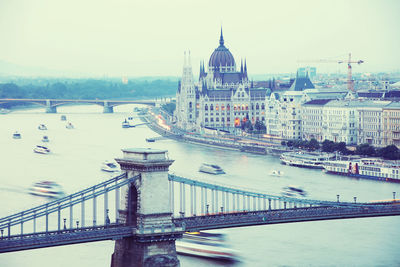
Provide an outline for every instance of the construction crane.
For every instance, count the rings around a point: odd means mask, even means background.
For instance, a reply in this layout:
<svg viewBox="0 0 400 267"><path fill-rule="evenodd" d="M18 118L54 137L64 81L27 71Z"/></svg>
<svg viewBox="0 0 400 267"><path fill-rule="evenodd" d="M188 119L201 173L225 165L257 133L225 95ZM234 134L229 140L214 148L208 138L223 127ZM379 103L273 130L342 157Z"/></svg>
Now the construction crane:
<svg viewBox="0 0 400 267"><path fill-rule="evenodd" d="M303 63L307 62L314 63L331 63L333 62L341 64L342 63L347 63L348 67L347 83L347 87L349 91L354 91L354 81L352 78L352 68L351 64L354 63L360 64L365 62L362 60L360 60L352 61L351 57L351 53L349 53L349 55L348 60L328 60L324 59L312 61L297 61Z"/></svg>

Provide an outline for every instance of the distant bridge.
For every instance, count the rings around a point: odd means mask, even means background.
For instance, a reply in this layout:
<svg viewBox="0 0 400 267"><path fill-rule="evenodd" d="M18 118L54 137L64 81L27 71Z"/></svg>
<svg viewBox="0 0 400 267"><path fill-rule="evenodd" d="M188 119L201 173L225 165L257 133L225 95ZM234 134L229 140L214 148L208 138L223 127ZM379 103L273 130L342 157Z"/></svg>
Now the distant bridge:
<svg viewBox="0 0 400 267"><path fill-rule="evenodd" d="M154 106L167 103L172 100L170 98L168 102L165 98L165 100L101 100L97 99L93 100L77 99L0 99L0 104L5 103L31 103L43 106L46 110L46 113L57 113L57 106L73 104L93 104L103 106L103 113L113 113L113 107L126 104L138 104Z"/></svg>
<svg viewBox="0 0 400 267"><path fill-rule="evenodd" d="M127 266L128 262L143 261L156 252L160 255L175 253L175 239L182 237L183 232L223 228L260 225L311 221L400 215L400 204L397 200L365 203L348 202L316 200L273 195L199 181L166 173L173 160L169 159L165 150L143 149L124 149L124 158L116 159L124 172L116 177L60 199L0 219L0 253L106 240L117 240L112 261L114 266ZM111 193L115 194L115 199L108 199ZM157 249L149 249L155 245ZM127 260L126 253L130 255Z"/></svg>

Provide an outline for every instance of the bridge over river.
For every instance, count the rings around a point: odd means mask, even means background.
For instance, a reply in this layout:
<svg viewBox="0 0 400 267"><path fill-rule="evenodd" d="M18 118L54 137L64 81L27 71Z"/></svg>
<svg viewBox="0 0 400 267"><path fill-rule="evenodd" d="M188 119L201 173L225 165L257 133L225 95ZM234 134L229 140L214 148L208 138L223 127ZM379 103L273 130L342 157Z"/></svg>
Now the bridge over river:
<svg viewBox="0 0 400 267"><path fill-rule="evenodd" d="M150 100L101 100L97 99L93 100L85 99L0 99L0 104L5 103L30 103L38 105L45 107L46 113L57 113L57 106L65 105L78 104L93 104L98 105L103 107L103 113L113 113L113 108L116 106L128 104L138 104L154 106L167 103L172 99L166 100L168 99Z"/></svg>
<svg viewBox="0 0 400 267"><path fill-rule="evenodd" d="M154 259L168 260L170 266L178 266L179 262L176 256L175 240L181 238L184 231L195 231L224 228L313 221L400 215L400 203L395 200L378 202L359 203L355 200L351 202L330 201L288 197L273 195L199 181L167 173L170 166L174 161L168 158L167 150L145 149L123 149L123 157L115 159L121 166L122 173L108 180L59 199L0 219L0 253L107 240L115 240L115 249L112 258L112 266L145 266ZM80 220L73 221L74 214L80 214Z"/></svg>

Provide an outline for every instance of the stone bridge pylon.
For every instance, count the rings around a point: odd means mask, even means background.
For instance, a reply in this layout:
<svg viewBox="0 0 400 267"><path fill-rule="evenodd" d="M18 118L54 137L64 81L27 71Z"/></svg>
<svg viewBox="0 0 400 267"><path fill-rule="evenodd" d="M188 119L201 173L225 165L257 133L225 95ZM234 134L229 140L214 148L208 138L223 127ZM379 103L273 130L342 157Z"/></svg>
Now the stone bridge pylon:
<svg viewBox="0 0 400 267"><path fill-rule="evenodd" d="M176 253L175 240L182 236L182 229L177 229L172 221L171 204L169 200L169 193L168 168L174 162L167 157L167 151L147 148L136 148L132 149L122 149L124 157L115 159L120 165L122 170L130 177L139 176L133 183L121 189L121 195L119 215L119 219L121 223L132 226L133 236L124 238L116 241L114 251L111 262L111 267L152 266L180 266Z"/></svg>

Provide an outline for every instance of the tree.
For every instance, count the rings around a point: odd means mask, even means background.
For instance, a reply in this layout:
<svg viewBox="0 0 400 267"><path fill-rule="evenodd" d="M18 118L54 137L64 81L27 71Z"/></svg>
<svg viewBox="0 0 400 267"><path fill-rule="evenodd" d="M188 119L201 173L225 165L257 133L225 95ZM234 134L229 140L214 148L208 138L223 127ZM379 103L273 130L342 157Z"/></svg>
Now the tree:
<svg viewBox="0 0 400 267"><path fill-rule="evenodd" d="M334 152L335 150L335 143L332 141L328 140L324 140L322 143L322 151L325 152Z"/></svg>
<svg viewBox="0 0 400 267"><path fill-rule="evenodd" d="M254 126L255 130L260 133L260 132L265 133L266 127L264 123L262 121L258 120L257 120Z"/></svg>
<svg viewBox="0 0 400 267"><path fill-rule="evenodd" d="M374 156L376 152L374 147L368 144L361 144L356 147L356 153L357 155Z"/></svg>
<svg viewBox="0 0 400 267"><path fill-rule="evenodd" d="M379 155L385 159L394 160L400 159L400 152L398 148L394 145L390 145L383 148L382 148L378 151Z"/></svg>
<svg viewBox="0 0 400 267"><path fill-rule="evenodd" d="M308 142L307 147L308 149L314 151L319 149L320 147L320 145L318 141L314 138L313 138Z"/></svg>

